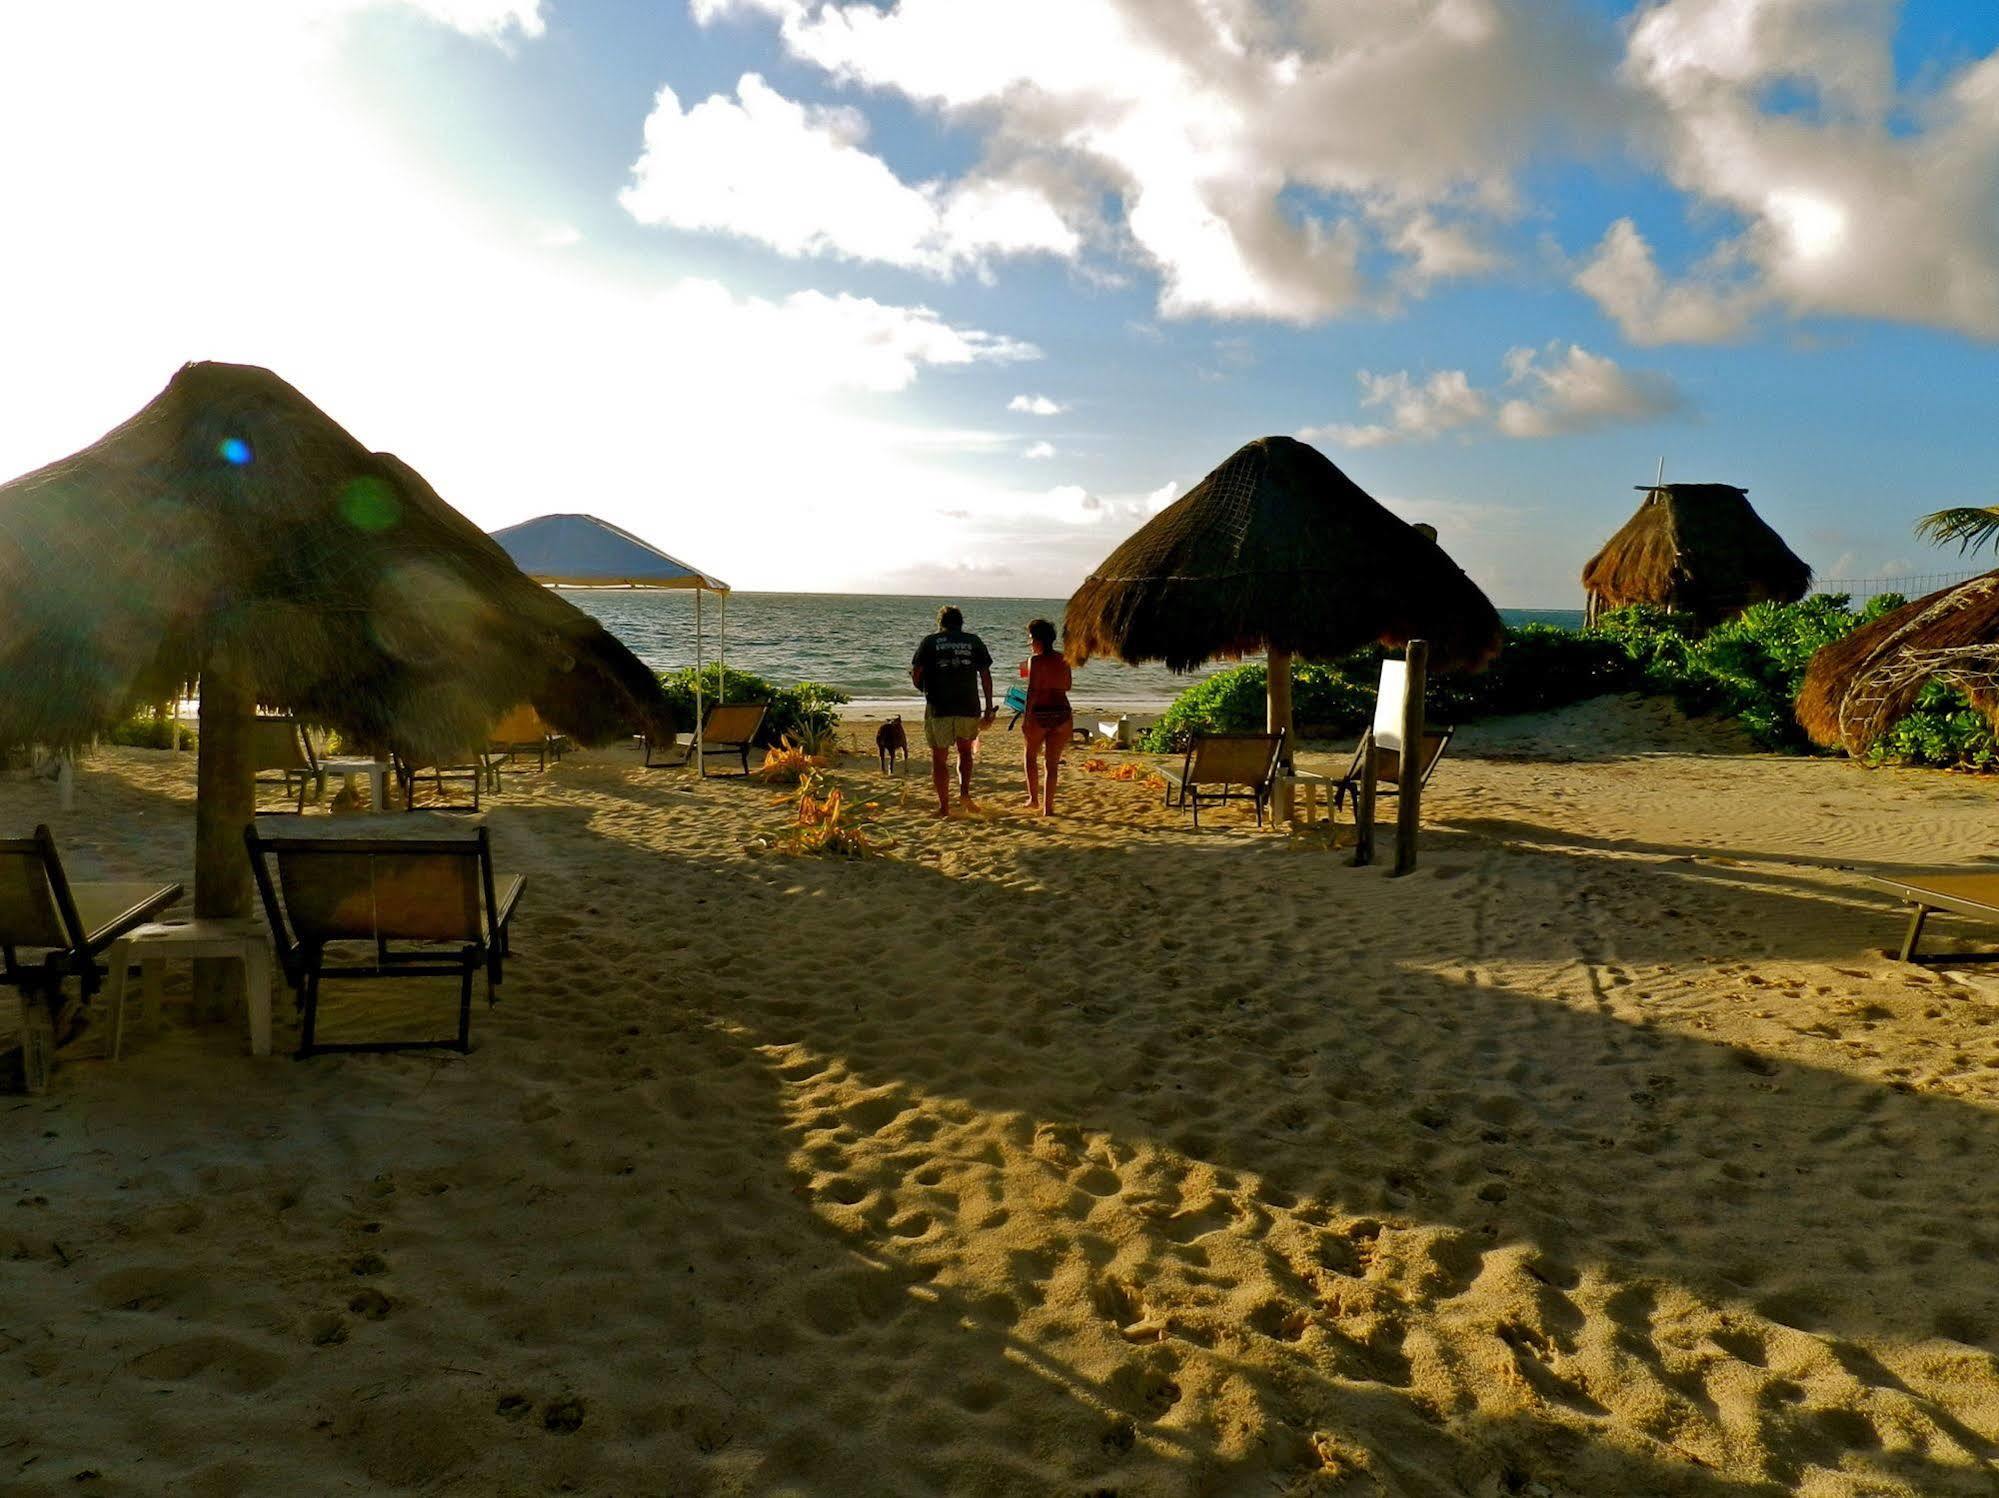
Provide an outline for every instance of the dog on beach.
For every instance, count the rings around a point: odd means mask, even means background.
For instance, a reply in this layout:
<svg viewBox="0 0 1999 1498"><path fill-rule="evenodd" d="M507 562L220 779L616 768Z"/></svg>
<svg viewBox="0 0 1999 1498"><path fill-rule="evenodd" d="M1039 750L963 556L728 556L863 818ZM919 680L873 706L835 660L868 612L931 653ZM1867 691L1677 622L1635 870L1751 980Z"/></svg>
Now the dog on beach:
<svg viewBox="0 0 1999 1498"><path fill-rule="evenodd" d="M887 719L877 730L876 741L879 760L883 774L895 774L897 753L905 763L910 755L908 738L900 715Z"/></svg>

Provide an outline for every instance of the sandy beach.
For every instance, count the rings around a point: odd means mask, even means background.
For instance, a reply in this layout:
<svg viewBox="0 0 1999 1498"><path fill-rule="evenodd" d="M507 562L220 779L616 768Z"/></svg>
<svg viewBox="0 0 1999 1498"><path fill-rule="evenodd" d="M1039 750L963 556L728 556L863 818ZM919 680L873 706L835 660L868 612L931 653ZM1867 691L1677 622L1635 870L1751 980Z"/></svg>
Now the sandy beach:
<svg viewBox="0 0 1999 1498"><path fill-rule="evenodd" d="M757 849L788 817L769 788L641 769L633 751L596 751L508 780L486 815L502 869L529 876L501 1004L474 1016L474 1053L253 1060L239 1025L137 1027L122 1063L68 1057L45 1097L0 1096L0 1489L25 1494L1246 1495L1992 1494L1999 1474L1999 984L1889 961L1901 918L1863 873L1990 863L1991 781L1763 754L1656 701L1607 700L1463 731L1431 787L1421 871L1354 870L1322 834L1259 833L1235 810L1191 827L1147 786L1071 767L1056 820L1025 815L1015 736L994 734L980 766L987 816L932 823L924 772L884 782L863 720L837 782L879 802L894 857L835 863ZM78 877L184 876L192 861L193 756L107 748L87 765L68 815L43 781L0 780L6 824L52 823ZM329 994L326 1026L448 1028L439 986Z"/></svg>

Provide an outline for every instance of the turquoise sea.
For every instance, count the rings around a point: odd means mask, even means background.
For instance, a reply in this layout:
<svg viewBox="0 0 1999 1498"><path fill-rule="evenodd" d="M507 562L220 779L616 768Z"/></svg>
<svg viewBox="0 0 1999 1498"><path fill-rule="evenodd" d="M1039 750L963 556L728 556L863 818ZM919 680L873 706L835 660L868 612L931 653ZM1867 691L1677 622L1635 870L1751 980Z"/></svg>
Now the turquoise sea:
<svg viewBox="0 0 1999 1498"><path fill-rule="evenodd" d="M1026 651L1026 624L1038 615L1060 623L1065 599L1043 599L737 592L729 595L725 611L713 594L701 602L706 653L714 655L725 613L728 663L780 682L812 680L840 687L862 704L907 704L916 700L906 675L911 654L943 603L955 602L964 610L968 629L984 637L996 661L996 690L1003 690ZM646 663L664 671L694 662L694 597L684 593L640 590L566 589L563 596L600 619ZM1091 707L1156 708L1218 666L1179 676L1158 665L1134 667L1098 659L1077 672L1075 699ZM1539 622L1580 629L1582 610L1502 610L1507 623Z"/></svg>

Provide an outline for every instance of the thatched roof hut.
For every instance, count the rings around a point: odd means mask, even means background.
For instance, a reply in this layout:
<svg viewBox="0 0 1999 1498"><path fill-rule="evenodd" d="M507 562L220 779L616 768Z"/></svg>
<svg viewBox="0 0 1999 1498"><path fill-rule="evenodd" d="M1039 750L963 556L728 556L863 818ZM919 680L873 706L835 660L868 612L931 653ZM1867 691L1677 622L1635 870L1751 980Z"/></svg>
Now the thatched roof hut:
<svg viewBox="0 0 1999 1498"><path fill-rule="evenodd" d="M563 731L590 743L639 727L665 704L652 673L592 618L522 574L505 552L396 457L371 453L288 384L262 368L206 363L186 365L145 409L83 451L0 486L0 741L74 745L202 676L218 647L231 650L235 673L257 702L293 711L359 740L434 755L481 743L495 715L526 698Z"/></svg>
<svg viewBox="0 0 1999 1498"><path fill-rule="evenodd" d="M1155 659L1180 672L1217 657L1232 658L1269 651L1317 660L1336 657L1372 643L1398 645L1424 637L1437 667L1478 667L1497 653L1504 633L1490 601L1435 543L1434 537L1392 515L1314 448L1288 437L1271 436L1249 443L1124 542L1091 574L1067 605L1064 649L1077 662L1102 653L1134 664Z"/></svg>
<svg viewBox="0 0 1999 1498"><path fill-rule="evenodd" d="M1809 665L1796 707L1797 719L1814 741L1825 747L1843 747L1855 755L1865 752L1884 731L1911 710L1924 685L1938 679L1962 689L1976 706L1999 724L1999 570L1929 594L1888 613L1816 651Z"/></svg>
<svg viewBox="0 0 1999 1498"><path fill-rule="evenodd" d="M139 413L86 449L0 487L0 743L75 744L199 678L202 701L196 828L196 914L236 916L248 910L248 869L239 838L254 809L251 716L257 703L289 709L357 740L427 758L482 745L494 719L525 698L551 723L587 744L664 719L666 700L652 674L594 620L523 575L501 549L395 457L371 453L282 379L259 367L189 364Z"/></svg>
<svg viewBox="0 0 1999 1498"><path fill-rule="evenodd" d="M1802 598L1810 587L1811 570L1751 507L1745 490L1722 484L1664 484L1645 488L1646 497L1635 514L1585 566L1581 575L1591 622L1603 611L1642 603L1692 615L1702 627L1711 627L1762 601L1792 602Z"/></svg>

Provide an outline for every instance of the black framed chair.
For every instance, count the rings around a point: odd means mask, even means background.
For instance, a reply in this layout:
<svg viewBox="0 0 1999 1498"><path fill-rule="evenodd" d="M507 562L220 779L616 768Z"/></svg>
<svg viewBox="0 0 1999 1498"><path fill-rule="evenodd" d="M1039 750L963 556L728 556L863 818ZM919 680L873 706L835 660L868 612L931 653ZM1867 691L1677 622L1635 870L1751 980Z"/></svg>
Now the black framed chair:
<svg viewBox="0 0 1999 1498"><path fill-rule="evenodd" d="M324 794L325 773L320 767L308 733L298 719L288 716L259 716L253 721L252 750L257 788L278 787L294 804L289 810L299 815L304 812L309 791L316 798ZM259 807L259 814L272 814L275 808Z"/></svg>
<svg viewBox="0 0 1999 1498"><path fill-rule="evenodd" d="M742 776L749 775L749 754L762 735L769 705L760 703L715 704L707 710L702 729L703 775L707 774L706 757L733 754L740 758ZM678 759L663 758L665 747L648 735L645 739L645 766L675 768L685 766L693 756L694 746L692 739L682 747Z"/></svg>
<svg viewBox="0 0 1999 1498"><path fill-rule="evenodd" d="M1195 733L1188 748L1180 771L1164 770L1166 806L1191 808L1196 828L1202 807L1216 807L1234 799L1253 803L1259 828L1262 824L1281 760L1286 734L1282 729L1274 733Z"/></svg>
<svg viewBox="0 0 1999 1498"><path fill-rule="evenodd" d="M266 838L253 826L245 829L246 848L287 982L296 994L302 1019L298 1057L331 1052L382 1052L445 1047L469 1052L473 978L484 968L489 1003L494 1002L510 947L509 925L525 884L523 876L495 876L488 830L481 826L472 837L445 839L359 838ZM380 1040L326 1044L317 1038L321 987L325 977L368 979L452 975L461 980L457 1035L437 1040ZM370 959L330 965L328 948L338 957L358 945Z"/></svg>
<svg viewBox="0 0 1999 1498"><path fill-rule="evenodd" d="M67 1033L78 1010L99 990L104 973L97 958L125 933L153 919L183 896L181 883L121 882L72 882L68 878L51 831L39 824L30 838L0 840L0 979L17 990L24 1075L30 1092L45 1086L56 1042ZM79 996L65 1002L65 984L72 976L78 980Z"/></svg>

